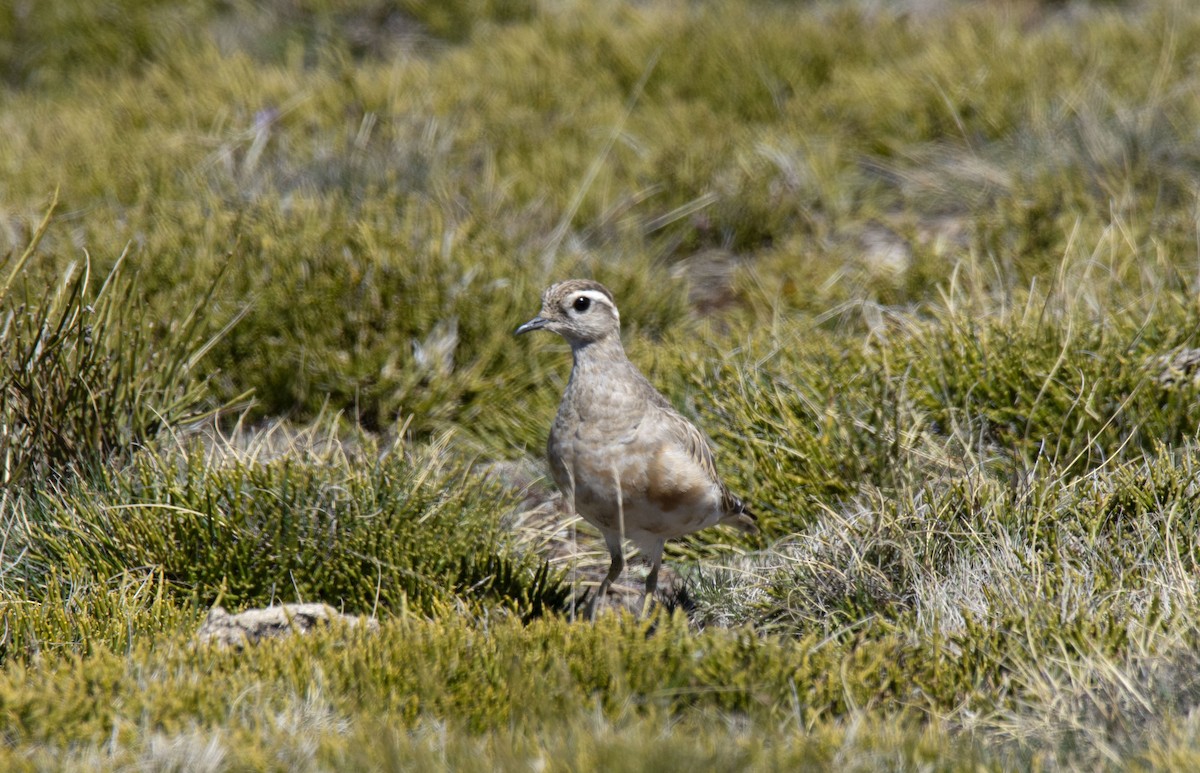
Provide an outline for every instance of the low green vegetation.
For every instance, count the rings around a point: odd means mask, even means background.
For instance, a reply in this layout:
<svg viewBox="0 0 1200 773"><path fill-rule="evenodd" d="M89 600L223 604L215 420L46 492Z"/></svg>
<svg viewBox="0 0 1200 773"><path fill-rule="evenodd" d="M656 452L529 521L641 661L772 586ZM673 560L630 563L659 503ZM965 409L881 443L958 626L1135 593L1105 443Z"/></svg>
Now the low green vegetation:
<svg viewBox="0 0 1200 773"><path fill-rule="evenodd" d="M1200 220L1200 9L1172 0L1004 3L723 0L593 3L70 1L0 7L0 769L655 769L1194 769L1200 696L1200 394ZM722 473L760 514L761 536L714 529L668 546L669 593L646 618L613 611L586 623L576 606L604 556L594 534L559 511L540 456L570 361L564 344L510 335L538 309L541 288L567 276L593 276L614 290L631 359L713 439ZM240 609L311 600L379 620L226 651L193 638L211 606Z"/></svg>

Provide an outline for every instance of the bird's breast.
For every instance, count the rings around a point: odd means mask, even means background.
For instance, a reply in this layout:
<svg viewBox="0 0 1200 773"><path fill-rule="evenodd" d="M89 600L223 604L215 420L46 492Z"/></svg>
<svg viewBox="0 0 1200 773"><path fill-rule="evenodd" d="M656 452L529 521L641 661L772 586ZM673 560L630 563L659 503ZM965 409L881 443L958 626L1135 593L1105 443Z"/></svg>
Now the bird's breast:
<svg viewBox="0 0 1200 773"><path fill-rule="evenodd" d="M585 417L566 406L553 425L548 444L548 456L553 477L574 511L602 530L667 538L685 534L715 523L720 517L720 493L717 486L684 450L656 439L638 419L605 423L595 417Z"/></svg>

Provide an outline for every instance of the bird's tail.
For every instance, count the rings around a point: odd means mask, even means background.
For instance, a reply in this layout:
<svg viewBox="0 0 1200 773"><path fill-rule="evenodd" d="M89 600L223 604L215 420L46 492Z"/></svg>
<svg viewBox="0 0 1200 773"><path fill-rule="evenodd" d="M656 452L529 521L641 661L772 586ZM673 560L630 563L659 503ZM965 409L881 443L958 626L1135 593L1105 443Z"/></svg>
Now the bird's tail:
<svg viewBox="0 0 1200 773"><path fill-rule="evenodd" d="M723 518L721 522L728 525L735 526L745 533L752 534L756 534L760 532L756 522L757 517L740 498L735 498L734 507L731 508L730 514Z"/></svg>

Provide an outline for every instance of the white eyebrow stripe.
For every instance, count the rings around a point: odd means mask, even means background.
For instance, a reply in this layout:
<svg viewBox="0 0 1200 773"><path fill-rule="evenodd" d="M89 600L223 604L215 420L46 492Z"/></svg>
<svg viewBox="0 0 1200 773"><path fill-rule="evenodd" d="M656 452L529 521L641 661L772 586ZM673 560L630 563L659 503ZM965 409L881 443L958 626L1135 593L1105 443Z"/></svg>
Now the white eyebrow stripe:
<svg viewBox="0 0 1200 773"><path fill-rule="evenodd" d="M606 295L601 292L593 290L582 290L573 292L568 298L569 304L573 304L575 299L579 297L586 297L595 302L601 303L607 306L612 312L615 318L619 320L619 313L614 304L610 301Z"/></svg>

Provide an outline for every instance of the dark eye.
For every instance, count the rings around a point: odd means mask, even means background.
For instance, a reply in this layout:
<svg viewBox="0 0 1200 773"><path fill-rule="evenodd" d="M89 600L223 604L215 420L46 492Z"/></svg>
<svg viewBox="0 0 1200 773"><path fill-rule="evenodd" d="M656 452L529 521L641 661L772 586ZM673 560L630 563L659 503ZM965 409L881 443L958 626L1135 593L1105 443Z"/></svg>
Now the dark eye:
<svg viewBox="0 0 1200 773"><path fill-rule="evenodd" d="M585 296L580 296L573 302L573 308L578 312L585 312L590 307L591 299Z"/></svg>

